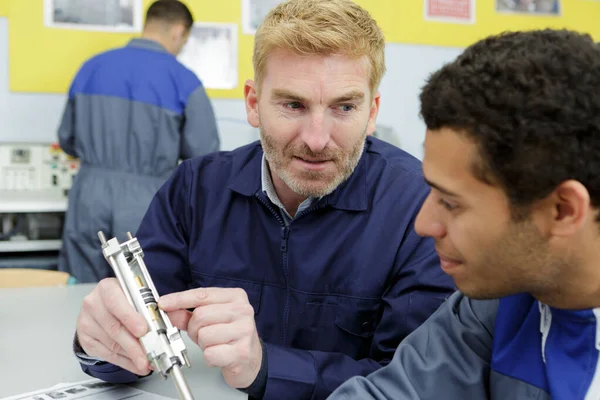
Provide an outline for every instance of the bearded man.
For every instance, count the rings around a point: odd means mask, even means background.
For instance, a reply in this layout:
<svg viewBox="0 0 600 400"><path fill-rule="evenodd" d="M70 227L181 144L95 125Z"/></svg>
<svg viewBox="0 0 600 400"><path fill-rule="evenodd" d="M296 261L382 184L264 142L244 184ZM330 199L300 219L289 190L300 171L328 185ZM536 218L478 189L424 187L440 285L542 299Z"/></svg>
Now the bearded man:
<svg viewBox="0 0 600 400"><path fill-rule="evenodd" d="M258 399L323 399L349 377L368 374L388 363L400 341L424 322L454 290L453 282L441 271L433 240L420 237L414 230L415 217L429 191L418 160L396 147L371 137L381 101L378 89L384 70L384 37L378 26L365 10L348 0L305 0L284 2L270 12L256 34L254 54L255 79L246 82L244 94L249 124L260 129L261 141L231 151L215 153L183 162L154 198L136 235L145 251L146 264L160 294L159 306L199 346L208 365L220 367L226 382ZM84 302L77 326L76 351L87 373L109 381L131 381L150 372L149 364L137 339L147 331L142 318L131 309L115 278L101 281ZM111 337L106 330L120 326L122 334Z"/></svg>

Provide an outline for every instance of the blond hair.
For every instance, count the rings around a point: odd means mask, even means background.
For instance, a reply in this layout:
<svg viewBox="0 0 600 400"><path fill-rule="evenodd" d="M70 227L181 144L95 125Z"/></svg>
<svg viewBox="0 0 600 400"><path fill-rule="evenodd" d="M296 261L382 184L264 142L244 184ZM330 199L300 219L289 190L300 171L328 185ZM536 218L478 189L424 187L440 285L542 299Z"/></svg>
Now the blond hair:
<svg viewBox="0 0 600 400"><path fill-rule="evenodd" d="M323 55L340 54L354 58L366 56L370 64L370 87L373 95L378 88L385 71L384 49L385 45L384 35L375 21L368 12L350 0L290 0L278 5L269 12L256 32L253 57L253 62L257 89L264 75L266 61L269 54L275 50L284 49L303 55Z"/></svg>

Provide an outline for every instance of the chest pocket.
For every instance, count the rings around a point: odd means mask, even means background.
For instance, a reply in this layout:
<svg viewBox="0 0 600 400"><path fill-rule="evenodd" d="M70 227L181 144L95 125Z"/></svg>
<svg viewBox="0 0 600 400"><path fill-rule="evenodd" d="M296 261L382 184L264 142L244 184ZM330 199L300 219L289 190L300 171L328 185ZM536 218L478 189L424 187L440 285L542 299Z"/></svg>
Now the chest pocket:
<svg viewBox="0 0 600 400"><path fill-rule="evenodd" d="M255 315L259 313L260 309L262 293L262 284L248 281L236 280L211 276L192 271L195 287L209 287L232 288L241 288L246 292L250 305L253 307Z"/></svg>
<svg viewBox="0 0 600 400"><path fill-rule="evenodd" d="M290 330L291 346L299 348L333 352L340 352L357 359L368 356L374 333L380 317L380 299L336 299L326 298L321 301L310 301L304 304L304 309L290 317Z"/></svg>
<svg viewBox="0 0 600 400"><path fill-rule="evenodd" d="M336 311L335 325L340 329L351 335L366 338L373 336L377 323L378 317L377 306L366 309L352 309L338 306L337 313Z"/></svg>

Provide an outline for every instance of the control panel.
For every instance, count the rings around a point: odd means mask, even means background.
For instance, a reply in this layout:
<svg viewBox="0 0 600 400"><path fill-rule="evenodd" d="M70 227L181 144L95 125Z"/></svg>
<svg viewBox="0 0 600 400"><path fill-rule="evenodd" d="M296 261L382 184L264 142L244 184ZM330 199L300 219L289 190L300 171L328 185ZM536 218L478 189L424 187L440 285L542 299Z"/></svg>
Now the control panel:
<svg viewBox="0 0 600 400"><path fill-rule="evenodd" d="M54 189L59 189L66 194L70 188L73 180L79 169L79 161L63 152L58 144L2 143L0 147L0 190L15 191L36 191Z"/></svg>

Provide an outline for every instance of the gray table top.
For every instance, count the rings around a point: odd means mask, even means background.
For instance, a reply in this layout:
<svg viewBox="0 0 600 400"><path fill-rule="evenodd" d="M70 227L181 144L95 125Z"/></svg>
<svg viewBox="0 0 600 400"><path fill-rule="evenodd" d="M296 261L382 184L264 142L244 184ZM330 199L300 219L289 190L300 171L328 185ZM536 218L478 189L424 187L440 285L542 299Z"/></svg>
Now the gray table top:
<svg viewBox="0 0 600 400"><path fill-rule="evenodd" d="M0 398L6 397L49 387L59 383L74 382L91 379L81 369L71 349L74 330L83 297L91 291L94 285L72 285L65 288L42 288L0 289ZM246 395L226 385L218 368L208 368L203 361L201 350L184 335L192 368L184 368L184 373L196 400L205 399L221 399L226 400L247 399ZM159 376L154 374L131 385L142 390L178 399L177 391L171 379L164 380Z"/></svg>

